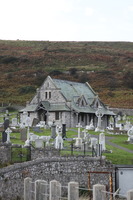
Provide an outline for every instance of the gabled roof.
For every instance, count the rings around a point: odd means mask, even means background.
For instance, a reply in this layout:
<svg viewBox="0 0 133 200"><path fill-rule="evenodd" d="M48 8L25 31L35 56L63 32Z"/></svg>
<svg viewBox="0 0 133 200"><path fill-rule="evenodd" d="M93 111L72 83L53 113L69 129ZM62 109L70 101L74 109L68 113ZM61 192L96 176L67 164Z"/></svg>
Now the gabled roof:
<svg viewBox="0 0 133 200"><path fill-rule="evenodd" d="M28 105L24 108L19 111L20 112L26 112L24 111L29 112L33 112L37 110L37 106L39 105L35 104L30 104L32 105Z"/></svg>
<svg viewBox="0 0 133 200"><path fill-rule="evenodd" d="M81 83L69 81L57 79L53 79L54 84L58 87L57 88L61 89L61 92L63 95L67 100L68 101L72 101L74 97L81 97L83 95L88 102L91 98L91 103L92 101L96 95L96 93L91 89L93 88L89 87L89 84L85 83Z"/></svg>
<svg viewBox="0 0 133 200"><path fill-rule="evenodd" d="M39 104L41 105L48 111L70 111L70 110L67 105L63 104L55 103L51 103L47 101L43 101Z"/></svg>

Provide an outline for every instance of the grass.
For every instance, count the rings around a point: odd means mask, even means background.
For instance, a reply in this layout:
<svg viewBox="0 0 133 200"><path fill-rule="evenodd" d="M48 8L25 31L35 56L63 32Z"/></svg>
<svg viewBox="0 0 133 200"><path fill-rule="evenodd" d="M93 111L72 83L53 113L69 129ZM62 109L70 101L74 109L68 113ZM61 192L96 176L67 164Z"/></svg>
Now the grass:
<svg viewBox="0 0 133 200"><path fill-rule="evenodd" d="M129 153L121 149L111 146L106 143L106 149L112 151L112 153L103 153L103 155L107 156L105 157L113 163L111 164L119 164L132 165L133 163L133 154L131 153ZM109 137L110 137L110 139L109 141L122 147L126 148L130 150L133 150L133 144L128 144L127 140L129 136L125 135L110 135L106 132L105 131L105 135ZM74 142L64 140L64 149L60 151L61 155L71 155L71 150L70 152L71 147L71 143ZM12 132L10 136L11 136L11 141L13 144L17 144L24 145L24 142L20 140L20 134L21 133L17 132L18 133ZM76 138L78 134L77 131L79 129L75 128L71 128L73 129L68 129L67 134L66 132L67 138ZM45 136L51 135L51 130L49 129L42 129L41 128L42 132L38 133L35 132L31 129L30 132L33 132L37 135L41 136L43 135L47 135ZM79 151L79 149L74 149L73 151L73 155L84 155L84 151L82 150ZM91 134L89 135L96 135L98 136L100 132L91 131L87 131ZM92 152L86 152L86 155L92 155ZM2 138L2 134L0 134L0 139ZM51 143L52 142L55 140L51 139ZM81 131L83 130L82 128ZM68 149L69 147L69 151Z"/></svg>
<svg viewBox="0 0 133 200"><path fill-rule="evenodd" d="M113 163L111 164L128 165L133 165L133 154L131 153L129 153L125 151L114 147L109 145L107 145L107 149L110 150L114 151L111 153L106 153L102 154L105 155L108 161L109 160Z"/></svg>

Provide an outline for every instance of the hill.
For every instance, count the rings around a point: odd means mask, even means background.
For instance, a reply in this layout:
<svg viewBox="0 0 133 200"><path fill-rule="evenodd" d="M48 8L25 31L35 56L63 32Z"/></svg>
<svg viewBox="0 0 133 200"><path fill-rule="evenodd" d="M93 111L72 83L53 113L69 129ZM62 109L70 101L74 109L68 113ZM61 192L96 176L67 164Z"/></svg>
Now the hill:
<svg viewBox="0 0 133 200"><path fill-rule="evenodd" d="M92 88L97 92L102 100L111 107L128 108L133 108L133 43L127 42L73 42L27 41L22 41L18 40L14 41L0 40L0 103L9 103L21 105L25 105L26 101L30 100L35 93L37 89L42 83L48 74L53 78L56 78L82 82L88 81Z"/></svg>

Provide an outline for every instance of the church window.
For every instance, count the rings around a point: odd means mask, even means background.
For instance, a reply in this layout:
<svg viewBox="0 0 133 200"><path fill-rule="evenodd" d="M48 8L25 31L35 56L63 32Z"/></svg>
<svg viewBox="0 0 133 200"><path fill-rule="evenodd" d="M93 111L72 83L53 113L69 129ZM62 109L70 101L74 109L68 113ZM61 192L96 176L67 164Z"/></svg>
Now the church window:
<svg viewBox="0 0 133 200"><path fill-rule="evenodd" d="M49 98L48 97L48 94L49 93L45 92L45 99Z"/></svg>
<svg viewBox="0 0 133 200"><path fill-rule="evenodd" d="M59 112L57 112L59 111L55 112L55 120L59 120Z"/></svg>
<svg viewBox="0 0 133 200"><path fill-rule="evenodd" d="M49 92L49 99L51 99L51 92Z"/></svg>
<svg viewBox="0 0 133 200"><path fill-rule="evenodd" d="M84 101L82 99L81 106L84 106Z"/></svg>

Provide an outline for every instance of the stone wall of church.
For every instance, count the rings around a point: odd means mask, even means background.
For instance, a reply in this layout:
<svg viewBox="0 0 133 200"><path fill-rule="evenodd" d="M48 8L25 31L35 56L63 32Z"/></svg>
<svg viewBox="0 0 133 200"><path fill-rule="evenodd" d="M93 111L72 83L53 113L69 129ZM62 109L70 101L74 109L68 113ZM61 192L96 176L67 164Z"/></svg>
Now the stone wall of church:
<svg viewBox="0 0 133 200"><path fill-rule="evenodd" d="M112 173L113 181L113 187L115 187L115 172L113 166L109 163L106 162L105 158L91 157L86 156L86 157L82 156L74 157L76 156L67 157L63 157L55 156L53 157L46 157L23 163L20 163L0 169L0 199L5 200L21 200L23 199L24 189L24 178L28 177L32 177L33 181L40 179L48 181L55 180L59 181L62 185L62 186L66 186L70 181L75 181L79 182L80 187L88 188L88 172L94 172L95 170L95 173L90 173L90 187L92 188L93 185L98 183L103 184L107 186L109 186L109 176L108 172ZM96 173L96 172L100 172L101 173Z"/></svg>

